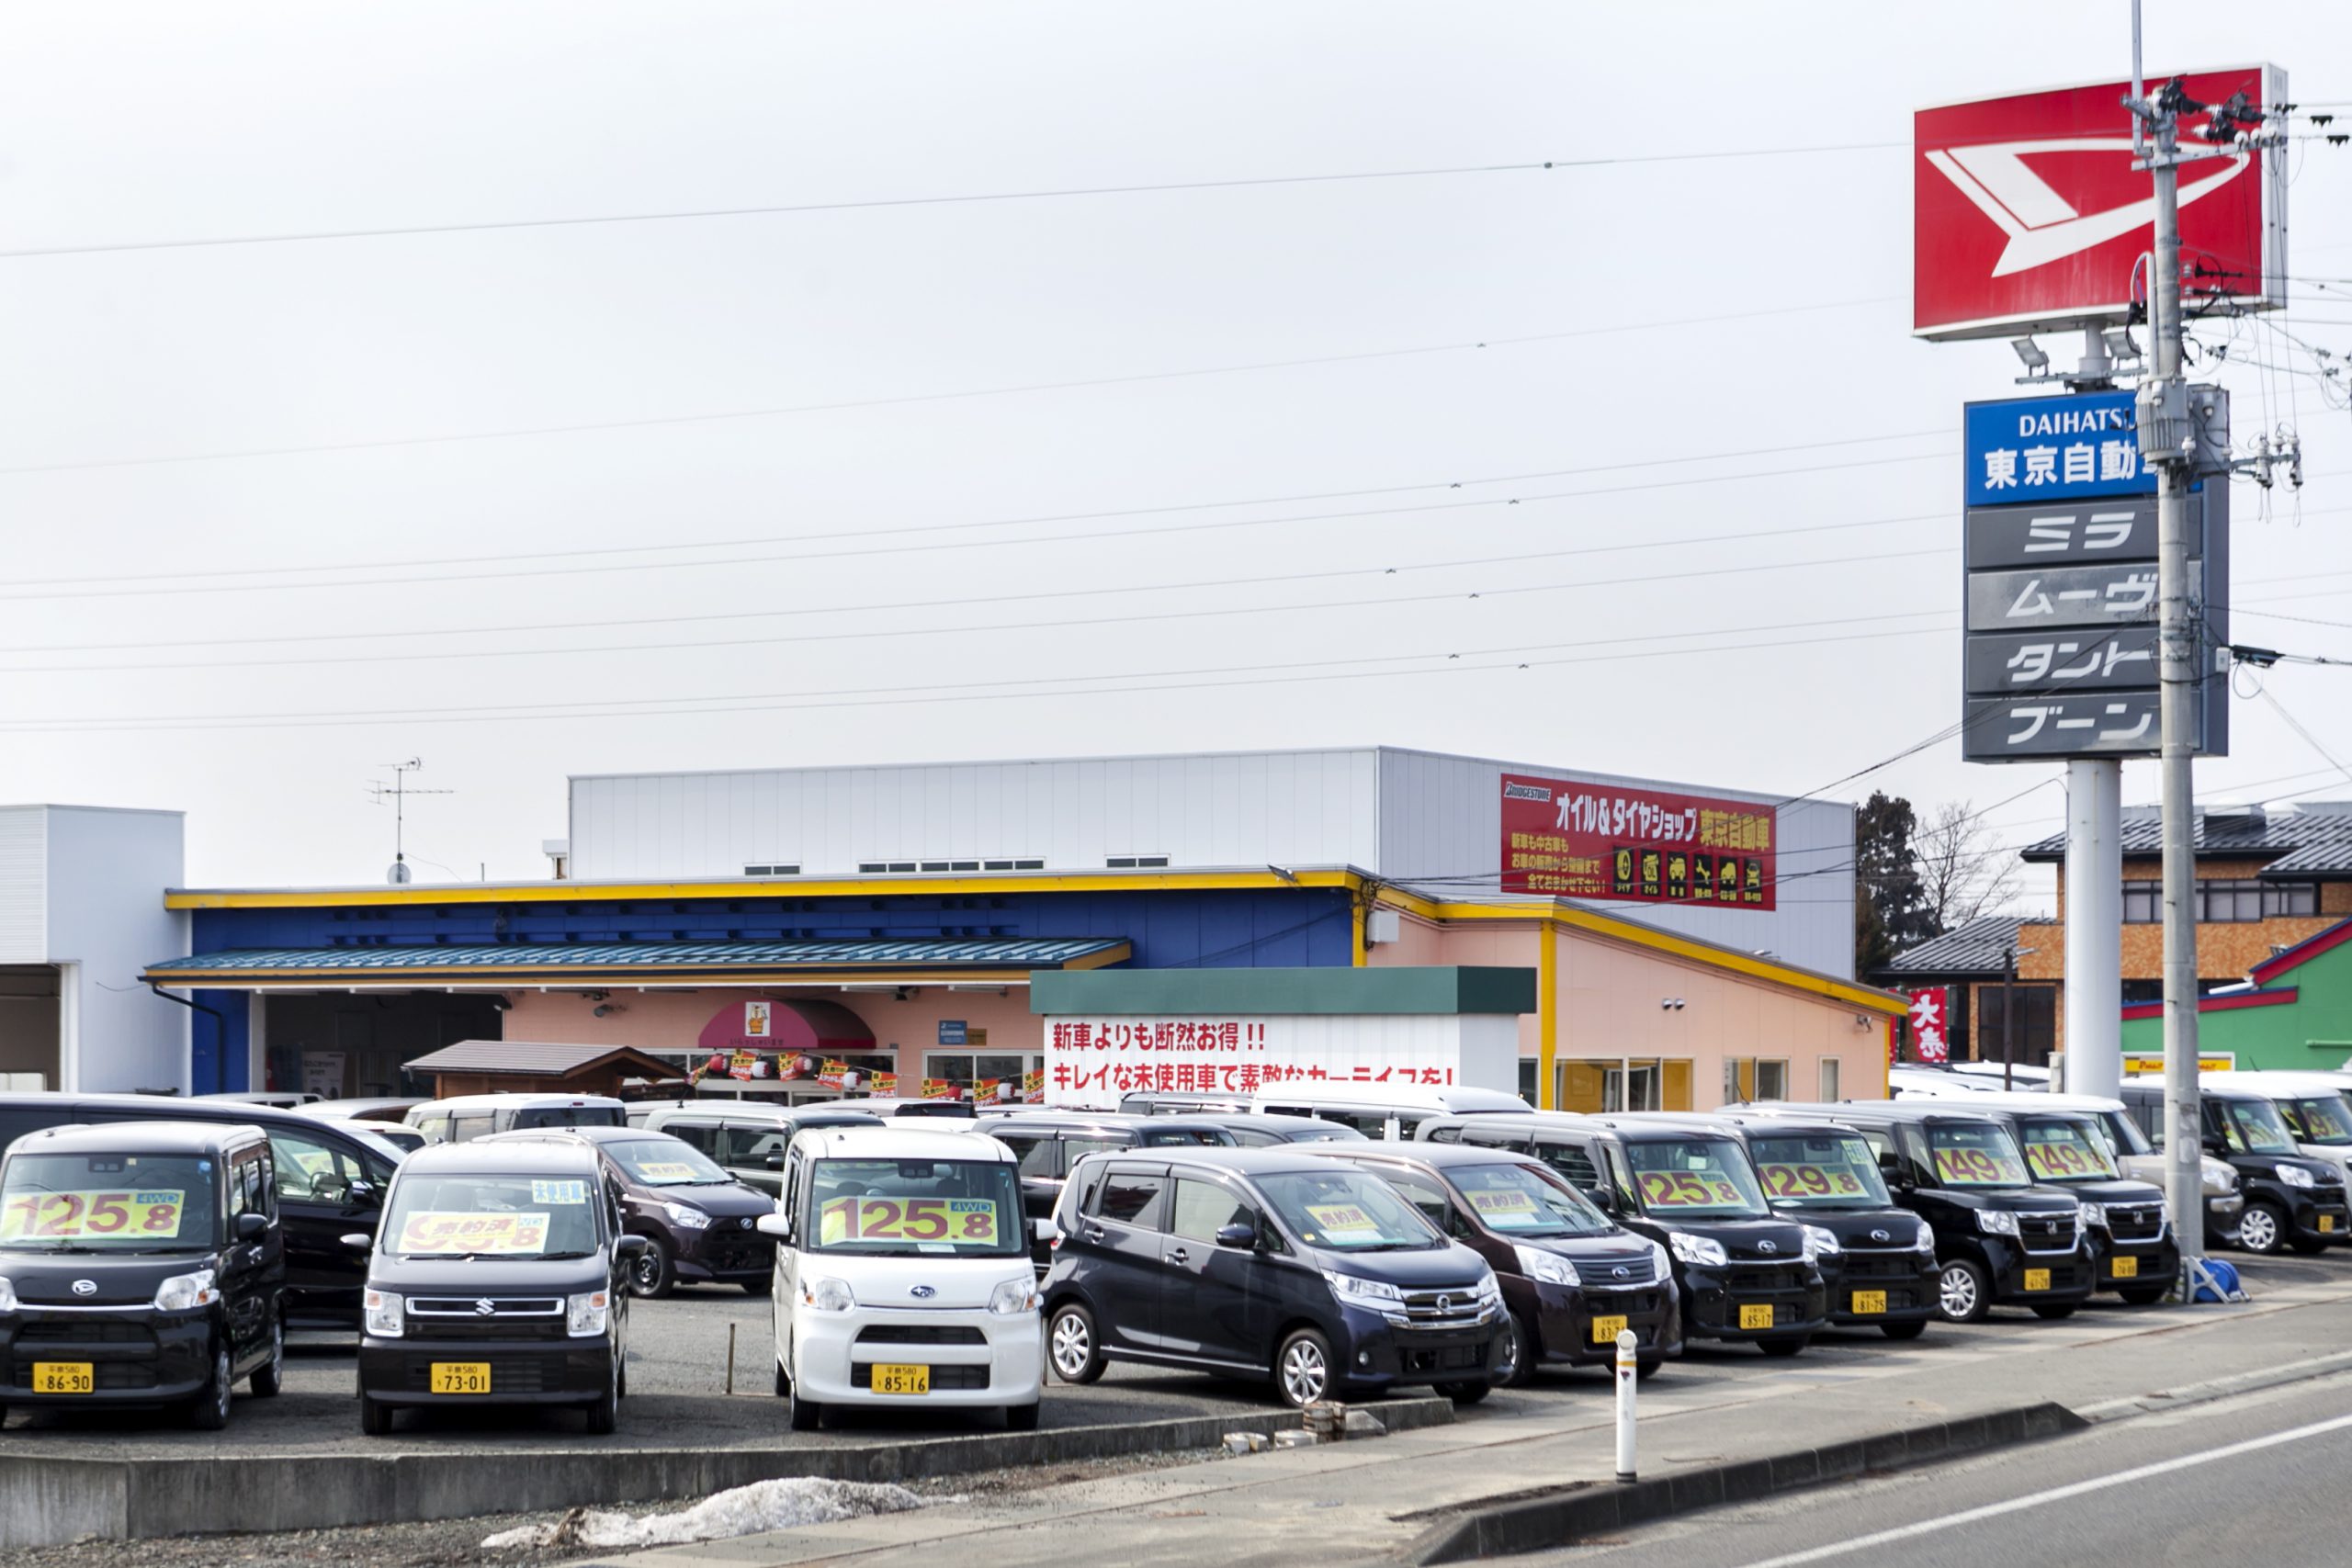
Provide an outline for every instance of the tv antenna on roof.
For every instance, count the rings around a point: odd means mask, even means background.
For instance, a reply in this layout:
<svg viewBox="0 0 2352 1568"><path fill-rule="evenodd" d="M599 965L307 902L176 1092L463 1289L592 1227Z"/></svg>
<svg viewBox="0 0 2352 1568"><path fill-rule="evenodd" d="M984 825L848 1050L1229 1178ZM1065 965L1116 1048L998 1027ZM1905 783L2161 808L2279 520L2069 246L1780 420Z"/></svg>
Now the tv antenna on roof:
<svg viewBox="0 0 2352 1568"><path fill-rule="evenodd" d="M394 782L389 786L379 781L371 781L367 787L375 804L380 807L389 800L395 808L395 859L388 873L388 883L394 885L407 885L413 878L404 855L404 801L411 795L446 795L457 792L446 789L422 789L405 784L405 773L422 769L421 760L413 757L404 761L380 765L394 773Z"/></svg>

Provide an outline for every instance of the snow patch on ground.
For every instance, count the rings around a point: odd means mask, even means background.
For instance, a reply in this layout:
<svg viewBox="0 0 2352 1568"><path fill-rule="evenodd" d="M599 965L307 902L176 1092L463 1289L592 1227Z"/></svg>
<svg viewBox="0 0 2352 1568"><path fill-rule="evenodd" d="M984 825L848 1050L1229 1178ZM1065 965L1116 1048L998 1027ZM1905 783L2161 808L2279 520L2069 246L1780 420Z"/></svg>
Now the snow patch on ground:
<svg viewBox="0 0 2352 1568"><path fill-rule="evenodd" d="M905 1487L803 1477L764 1481L715 1494L684 1511L636 1517L619 1511L575 1508L553 1524L528 1526L489 1536L481 1544L490 1550L576 1545L597 1548L649 1547L742 1536L922 1507L925 1500Z"/></svg>

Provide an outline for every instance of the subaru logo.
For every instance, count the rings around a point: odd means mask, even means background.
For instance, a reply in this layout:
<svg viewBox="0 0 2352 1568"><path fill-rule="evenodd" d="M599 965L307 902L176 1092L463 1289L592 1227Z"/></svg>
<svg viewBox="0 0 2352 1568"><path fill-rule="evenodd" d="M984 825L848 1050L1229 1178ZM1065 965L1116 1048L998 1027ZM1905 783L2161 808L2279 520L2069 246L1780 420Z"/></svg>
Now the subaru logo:
<svg viewBox="0 0 2352 1568"><path fill-rule="evenodd" d="M1884 1243L1892 1239L1889 1232L1883 1229L1874 1229L1869 1233L1872 1242Z"/></svg>
<svg viewBox="0 0 2352 1568"><path fill-rule="evenodd" d="M753 1228L755 1223L752 1216L744 1216L739 1222L739 1227L746 1230Z"/></svg>
<svg viewBox="0 0 2352 1568"><path fill-rule="evenodd" d="M1630 1269L1623 1265L1612 1268L1612 1278L1622 1280L1630 1279Z"/></svg>
<svg viewBox="0 0 2352 1568"><path fill-rule="evenodd" d="M74 1295L87 1297L96 1293L97 1286L95 1280L87 1279L83 1279L73 1281L71 1288Z"/></svg>
<svg viewBox="0 0 2352 1568"><path fill-rule="evenodd" d="M478 1315L490 1315L494 1314L496 1310L494 1303L489 1298L479 1298L473 1304L474 1310Z"/></svg>
<svg viewBox="0 0 2352 1568"><path fill-rule="evenodd" d="M1450 1310L1452 1303L1450 1295L1440 1294L1436 1299L1435 1305L1436 1310L1441 1313Z"/></svg>
<svg viewBox="0 0 2352 1568"><path fill-rule="evenodd" d="M910 1295L917 1299L925 1300L933 1299L936 1294L935 1288L928 1285L918 1285L910 1288Z"/></svg>
<svg viewBox="0 0 2352 1568"><path fill-rule="evenodd" d="M1766 1254L1776 1254L1778 1249L1776 1242L1767 1239L1758 1242L1758 1252Z"/></svg>

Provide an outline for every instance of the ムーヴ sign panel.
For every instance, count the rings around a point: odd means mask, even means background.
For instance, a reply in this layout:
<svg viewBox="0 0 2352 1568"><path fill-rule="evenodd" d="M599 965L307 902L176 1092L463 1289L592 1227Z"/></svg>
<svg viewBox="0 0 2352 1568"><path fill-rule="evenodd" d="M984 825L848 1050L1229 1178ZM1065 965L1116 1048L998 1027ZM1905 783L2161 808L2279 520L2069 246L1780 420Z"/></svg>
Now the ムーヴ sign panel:
<svg viewBox="0 0 2352 1568"><path fill-rule="evenodd" d="M1500 780L1500 871L1502 891L1622 902L1689 904L1770 910L1775 908L1776 809L1758 803L1506 773Z"/></svg>

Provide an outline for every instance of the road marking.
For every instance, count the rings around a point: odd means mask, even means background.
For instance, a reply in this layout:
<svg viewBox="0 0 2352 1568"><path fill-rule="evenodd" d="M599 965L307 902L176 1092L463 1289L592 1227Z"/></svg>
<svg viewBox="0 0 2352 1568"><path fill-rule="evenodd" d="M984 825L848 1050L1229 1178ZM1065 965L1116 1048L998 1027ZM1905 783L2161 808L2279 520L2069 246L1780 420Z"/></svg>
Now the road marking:
<svg viewBox="0 0 2352 1568"><path fill-rule="evenodd" d="M2240 1442L2209 1451L2166 1461L1880 1532L1832 1545L1781 1556L1750 1564L1747 1568L1790 1568L1847 1555L1864 1550L2057 1502L2351 1427L2352 1416L2347 1416Z"/></svg>

